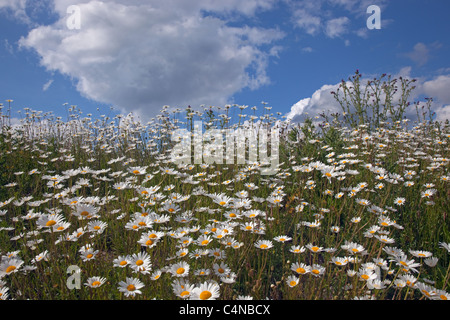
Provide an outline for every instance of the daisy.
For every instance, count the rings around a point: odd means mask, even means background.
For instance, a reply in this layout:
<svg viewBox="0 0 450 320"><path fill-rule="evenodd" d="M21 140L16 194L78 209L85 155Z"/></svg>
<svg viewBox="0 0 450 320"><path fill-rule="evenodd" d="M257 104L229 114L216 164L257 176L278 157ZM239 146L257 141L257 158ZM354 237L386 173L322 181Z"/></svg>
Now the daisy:
<svg viewBox="0 0 450 320"><path fill-rule="evenodd" d="M106 229L107 225L107 223L99 220L94 220L96 221L90 221L87 226L88 232L90 232L100 234Z"/></svg>
<svg viewBox="0 0 450 320"><path fill-rule="evenodd" d="M256 247L265 250L269 249L273 247L273 243L269 240L259 240L253 245Z"/></svg>
<svg viewBox="0 0 450 320"><path fill-rule="evenodd" d="M48 250L45 250L45 251L37 255L32 261L32 263L35 263L41 261L48 261L48 255L49 257Z"/></svg>
<svg viewBox="0 0 450 320"><path fill-rule="evenodd" d="M437 265L438 259L437 257L429 257L424 260L424 263L430 267L435 267Z"/></svg>
<svg viewBox="0 0 450 320"><path fill-rule="evenodd" d="M16 273L23 264L25 262L19 258L13 257L5 259L2 258L2 261L0 265L0 278L4 277L5 275L9 275L13 273Z"/></svg>
<svg viewBox="0 0 450 320"><path fill-rule="evenodd" d="M118 267L123 268L127 266L131 263L131 259L130 256L123 256L119 255L118 258L114 259L113 261L113 265L114 267Z"/></svg>
<svg viewBox="0 0 450 320"><path fill-rule="evenodd" d="M231 270L226 264L222 262L222 263L218 264L216 263L213 265L213 269L214 273L218 276L223 276L230 273L231 271Z"/></svg>
<svg viewBox="0 0 450 320"><path fill-rule="evenodd" d="M395 263L403 269L403 270L407 271L411 270L417 273L419 271L418 270L414 268L419 267L422 265L420 263L416 263L413 259L409 260L408 259L406 255L402 254L401 255L395 256L394 259L390 260L392 262L397 262Z"/></svg>
<svg viewBox="0 0 450 320"><path fill-rule="evenodd" d="M139 253L131 255L130 260L130 266L134 271L138 272L142 271L147 270L151 267L151 263L150 256L145 252L139 252Z"/></svg>
<svg viewBox="0 0 450 320"><path fill-rule="evenodd" d="M450 254L450 243L439 242L439 245L440 247L446 249Z"/></svg>
<svg viewBox="0 0 450 320"><path fill-rule="evenodd" d="M199 269L198 269L194 271L194 275L199 276L209 276L211 274L211 270L209 269L201 268Z"/></svg>
<svg viewBox="0 0 450 320"><path fill-rule="evenodd" d="M311 272L311 267L303 263L298 263L296 262L291 265L291 270L297 273L298 274L306 274L310 272Z"/></svg>
<svg viewBox="0 0 450 320"><path fill-rule="evenodd" d="M150 231L144 231L146 232L142 233L141 237L144 238L144 236L148 239L155 241L157 241L161 239L165 234L164 232L160 231L152 230L148 230Z"/></svg>
<svg viewBox="0 0 450 320"><path fill-rule="evenodd" d="M42 214L38 219L36 222L39 228L49 228L54 226L63 222L63 216L58 214Z"/></svg>
<svg viewBox="0 0 450 320"><path fill-rule="evenodd" d="M183 261L182 262L176 263L171 266L169 270L170 273L175 277L184 277L188 276L190 267L189 264Z"/></svg>
<svg viewBox="0 0 450 320"><path fill-rule="evenodd" d="M285 242L291 241L292 239L291 237L284 235L280 236L278 236L274 238L275 241L284 243Z"/></svg>
<svg viewBox="0 0 450 320"><path fill-rule="evenodd" d="M152 248L156 246L158 242L158 240L150 238L146 234L142 234L138 242L141 246L149 248Z"/></svg>
<svg viewBox="0 0 450 320"><path fill-rule="evenodd" d="M220 281L224 283L230 284L235 283L237 276L237 274L233 272L228 273L220 277Z"/></svg>
<svg viewBox="0 0 450 320"><path fill-rule="evenodd" d="M394 204L401 206L404 205L404 204L406 200L404 199L406 198L398 197L394 200Z"/></svg>
<svg viewBox="0 0 450 320"><path fill-rule="evenodd" d="M9 296L9 288L5 286L0 286L0 300L7 300Z"/></svg>
<svg viewBox="0 0 450 320"><path fill-rule="evenodd" d="M119 284L118 290L123 293L127 297L132 296L133 298L136 294L140 294L142 293L139 289L143 288L145 286L144 285L139 279L135 278L128 277L127 276L126 281L120 281Z"/></svg>
<svg viewBox="0 0 450 320"><path fill-rule="evenodd" d="M150 280L154 281L158 280L161 276L162 274L162 270L156 270L151 274L150 279Z"/></svg>
<svg viewBox="0 0 450 320"><path fill-rule="evenodd" d="M323 247L321 247L314 245L311 243L310 243L305 246L305 247L309 249L311 252L315 253L323 251Z"/></svg>
<svg viewBox="0 0 450 320"><path fill-rule="evenodd" d="M211 236L209 235L204 235L204 234L197 238L196 243L200 246L207 246L212 240Z"/></svg>
<svg viewBox="0 0 450 320"><path fill-rule="evenodd" d="M422 294L424 296L430 299L431 299L436 295L437 291L436 291L437 289L431 286L421 282L418 282L416 285L416 289L418 289Z"/></svg>
<svg viewBox="0 0 450 320"><path fill-rule="evenodd" d="M341 247L345 250L352 254L364 253L365 252L365 248L361 245L353 242L349 242L345 241L347 242L343 245Z"/></svg>
<svg viewBox="0 0 450 320"><path fill-rule="evenodd" d="M75 208L75 211L71 213L75 216L80 220L89 219L98 217L97 214L99 210L99 208L93 206L93 205L81 203L82 204L78 204Z"/></svg>
<svg viewBox="0 0 450 320"><path fill-rule="evenodd" d="M435 295L432 296L432 299L435 300L443 300L447 301L450 300L450 293L447 292L443 290L437 289L435 291Z"/></svg>
<svg viewBox="0 0 450 320"><path fill-rule="evenodd" d="M293 287L294 287L298 284L299 280L299 278L293 275L290 275L286 280L287 285L292 288Z"/></svg>
<svg viewBox="0 0 450 320"><path fill-rule="evenodd" d="M191 284L188 282L181 279L176 279L172 284L172 288L173 292L176 296L181 298L184 299L190 298L190 297L195 286L196 285Z"/></svg>
<svg viewBox="0 0 450 320"><path fill-rule="evenodd" d="M306 248L302 246L298 245L296 246L291 246L289 251L293 253L297 254L305 252Z"/></svg>
<svg viewBox="0 0 450 320"><path fill-rule="evenodd" d="M218 284L216 282L212 281L208 282L209 281L205 281L198 286L193 289L192 292L190 299L193 300L214 300L220 297L220 288Z"/></svg>
<svg viewBox="0 0 450 320"><path fill-rule="evenodd" d="M426 189L425 191L421 192L421 197L424 198L429 198L433 196L437 191L436 189Z"/></svg>
<svg viewBox="0 0 450 320"><path fill-rule="evenodd" d="M427 258L432 256L432 253L428 251L416 250L409 250L409 251L414 257L421 258Z"/></svg>
<svg viewBox="0 0 450 320"><path fill-rule="evenodd" d="M331 263L333 263L338 266L344 266L349 262L348 258L344 257L332 257L331 259Z"/></svg>
<svg viewBox="0 0 450 320"><path fill-rule="evenodd" d="M97 288L104 284L106 282L106 278L96 276L88 278L85 284L85 286L87 286L93 288Z"/></svg>
<svg viewBox="0 0 450 320"><path fill-rule="evenodd" d="M145 175L146 173L146 167L135 166L133 167L128 168L129 172L137 176L138 175Z"/></svg>
<svg viewBox="0 0 450 320"><path fill-rule="evenodd" d="M91 248L90 248L86 250L81 252L81 257L84 262L92 260L94 260L96 256L99 252L99 250L95 250Z"/></svg>
<svg viewBox="0 0 450 320"><path fill-rule="evenodd" d="M313 264L311 267L310 272L313 276L318 277L322 276L325 272L326 268L322 266L317 264Z"/></svg>
<svg viewBox="0 0 450 320"><path fill-rule="evenodd" d="M373 236L381 242L387 244L391 244L395 242L396 241L392 238L387 237L382 235L374 235L376 236Z"/></svg>

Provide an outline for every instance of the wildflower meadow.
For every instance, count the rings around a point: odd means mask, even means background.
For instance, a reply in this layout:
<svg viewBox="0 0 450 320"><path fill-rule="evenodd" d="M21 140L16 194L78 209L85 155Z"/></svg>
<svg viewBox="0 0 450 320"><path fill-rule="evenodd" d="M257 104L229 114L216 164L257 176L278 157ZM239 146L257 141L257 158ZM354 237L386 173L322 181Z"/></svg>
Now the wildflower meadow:
<svg viewBox="0 0 450 320"><path fill-rule="evenodd" d="M358 72L332 94L342 107L342 113L311 115L295 124L266 103L256 107L241 105L163 108L158 116L144 123L133 115L84 114L80 107L66 105L67 117L59 117L28 108L23 109L20 124L11 124L9 109L15 107L12 99L4 103L1 110L0 163L0 298L7 300L117 300L121 299L148 300L216 299L221 300L446 300L450 298L449 137L449 123L435 122L429 99L422 105L407 100L415 82L404 79L392 79L385 75L362 87ZM404 117L412 111L416 110L414 120Z"/></svg>

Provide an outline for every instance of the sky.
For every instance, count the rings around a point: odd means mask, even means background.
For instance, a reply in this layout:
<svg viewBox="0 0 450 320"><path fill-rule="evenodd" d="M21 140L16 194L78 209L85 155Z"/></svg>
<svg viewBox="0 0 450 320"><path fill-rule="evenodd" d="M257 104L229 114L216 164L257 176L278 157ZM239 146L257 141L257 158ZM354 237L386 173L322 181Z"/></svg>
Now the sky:
<svg viewBox="0 0 450 320"><path fill-rule="evenodd" d="M85 113L113 115L133 113L143 121L148 121L159 113L162 107L179 108L239 104L260 109L264 106L272 107L271 112L279 112L294 121L306 113L313 115L326 110L341 111L330 92L358 70L364 77L371 78L387 74L418 79L411 100L432 97L438 120L450 119L450 18L450 0L317 0L313 1L297 0L107 0L103 1L75 0L0 0L0 100L6 107L12 98L12 116L20 118L18 111L28 108L66 117L67 106L75 105ZM372 5L379 7L379 15L368 9ZM380 28L368 28L378 20Z"/></svg>

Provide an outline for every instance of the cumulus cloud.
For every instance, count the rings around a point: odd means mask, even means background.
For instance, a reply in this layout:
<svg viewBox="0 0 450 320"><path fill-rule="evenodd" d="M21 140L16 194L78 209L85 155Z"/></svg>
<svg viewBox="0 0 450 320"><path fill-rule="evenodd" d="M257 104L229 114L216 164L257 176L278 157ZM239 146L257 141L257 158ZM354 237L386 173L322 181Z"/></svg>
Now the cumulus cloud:
<svg viewBox="0 0 450 320"><path fill-rule="evenodd" d="M80 28L68 29L67 20L70 16L66 8L74 4L73 0L54 1L54 10L60 17L54 24L33 28L19 43L21 47L36 51L40 57L41 64L50 71L57 71L72 78L78 91L87 98L116 106L123 112L131 111L143 117L155 116L164 105L176 107L225 104L233 94L245 88L256 89L271 82L266 72L271 54L276 55L275 42L285 35L279 30L245 26L229 26L228 19L232 15L250 16L261 10L266 10L272 7L272 0L228 1L200 0L188 1L183 0L149 1L138 0L94 1L85 0L77 4L80 14Z"/></svg>

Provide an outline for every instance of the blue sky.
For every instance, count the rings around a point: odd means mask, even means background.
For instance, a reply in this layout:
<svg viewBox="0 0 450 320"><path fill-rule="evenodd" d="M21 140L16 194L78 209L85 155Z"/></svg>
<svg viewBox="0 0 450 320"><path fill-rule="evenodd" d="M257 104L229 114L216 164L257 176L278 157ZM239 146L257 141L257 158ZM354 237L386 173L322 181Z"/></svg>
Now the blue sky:
<svg viewBox="0 0 450 320"><path fill-rule="evenodd" d="M191 0L143 1L139 0L91 1L64 0L52 1L0 0L0 63L2 74L0 81L0 100L13 99L13 112L27 107L65 117L66 111L62 104L76 105L86 113L111 114L110 106L120 113L134 112L145 120L156 115L163 105L182 108L189 104L196 107L202 104L220 106L230 103L260 107L263 100L275 111L295 117L303 112L318 113L324 108L337 109L329 92L333 87L359 69L363 76L377 77L383 73L418 78L417 97L433 96L439 119L448 119L450 114L450 37L449 0L397 0L393 1L345 0L328 1L258 0L237 1ZM381 29L368 30L366 22L370 15L365 11L370 4L381 8ZM80 25L70 30L67 22L79 13ZM73 5L80 11L66 11Z"/></svg>

